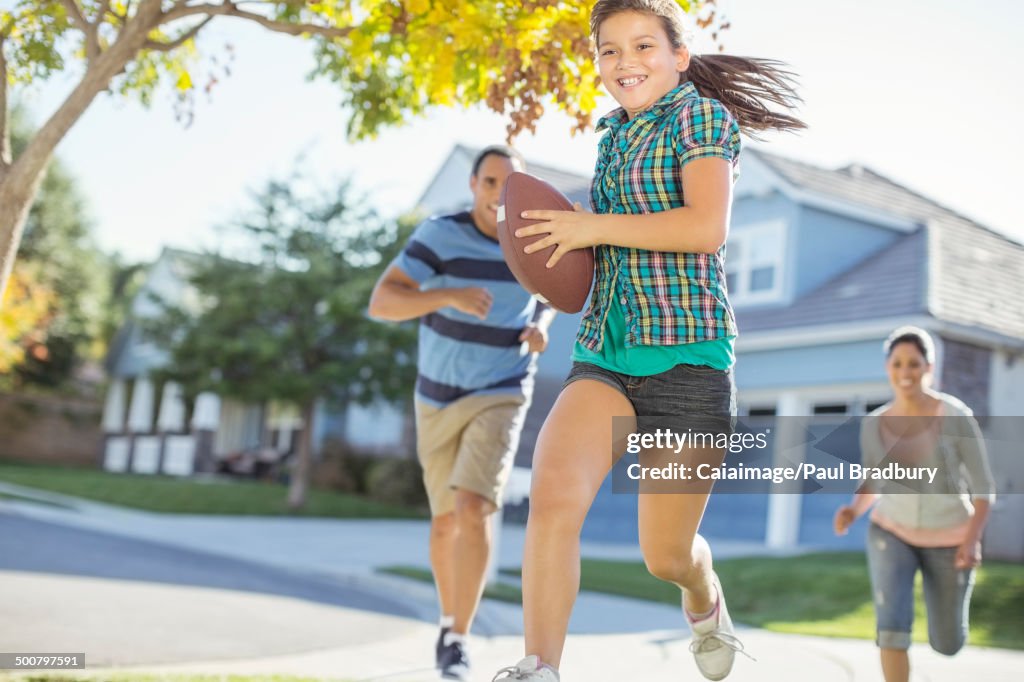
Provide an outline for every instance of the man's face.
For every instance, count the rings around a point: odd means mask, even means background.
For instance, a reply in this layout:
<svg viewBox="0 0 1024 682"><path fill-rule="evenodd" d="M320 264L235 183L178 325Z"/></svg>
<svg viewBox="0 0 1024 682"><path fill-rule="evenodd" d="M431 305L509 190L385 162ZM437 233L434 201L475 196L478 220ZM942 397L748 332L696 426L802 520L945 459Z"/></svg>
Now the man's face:
<svg viewBox="0 0 1024 682"><path fill-rule="evenodd" d="M474 199L471 213L478 228L489 236L496 238L497 234L497 209L501 192L506 179L512 172L522 170L521 164L516 160L496 154L489 154L482 161L476 175L470 178L470 186Z"/></svg>

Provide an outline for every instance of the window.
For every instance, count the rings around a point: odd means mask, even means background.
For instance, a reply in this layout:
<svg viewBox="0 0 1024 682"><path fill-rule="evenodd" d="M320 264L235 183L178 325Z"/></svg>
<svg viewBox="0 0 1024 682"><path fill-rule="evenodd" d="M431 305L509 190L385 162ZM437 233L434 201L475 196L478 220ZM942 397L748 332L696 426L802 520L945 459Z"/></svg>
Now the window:
<svg viewBox="0 0 1024 682"><path fill-rule="evenodd" d="M849 413L849 407L847 404L835 403L829 403L825 404L815 404L813 408L813 415L843 415Z"/></svg>
<svg viewBox="0 0 1024 682"><path fill-rule="evenodd" d="M786 224L780 221L742 226L735 229L728 239L725 269L730 300L738 304L776 301L781 298L783 287L782 277L786 235Z"/></svg>

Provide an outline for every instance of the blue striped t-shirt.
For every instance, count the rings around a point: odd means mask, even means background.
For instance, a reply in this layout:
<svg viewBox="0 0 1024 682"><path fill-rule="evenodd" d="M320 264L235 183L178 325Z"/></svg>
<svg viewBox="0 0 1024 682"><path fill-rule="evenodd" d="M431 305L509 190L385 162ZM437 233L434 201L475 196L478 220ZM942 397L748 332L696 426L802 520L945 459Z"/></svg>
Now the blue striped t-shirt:
<svg viewBox="0 0 1024 682"><path fill-rule="evenodd" d="M417 282L423 291L440 288L481 287L490 290L494 303L484 320L448 306L422 317L419 329L417 399L442 407L470 394L508 393L529 398L532 392L536 358L518 338L523 329L535 318L542 305L520 286L504 261L499 242L478 230L469 212L430 218L417 227L406 246L393 263Z"/></svg>

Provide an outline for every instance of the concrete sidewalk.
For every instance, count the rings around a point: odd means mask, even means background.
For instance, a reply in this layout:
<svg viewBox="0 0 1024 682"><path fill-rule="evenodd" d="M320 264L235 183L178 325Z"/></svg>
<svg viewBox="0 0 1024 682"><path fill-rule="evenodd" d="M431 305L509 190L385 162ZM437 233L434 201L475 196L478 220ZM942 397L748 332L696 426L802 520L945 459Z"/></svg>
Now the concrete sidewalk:
<svg viewBox="0 0 1024 682"><path fill-rule="evenodd" d="M361 682L436 682L439 676L431 668L430 645L437 633L434 627L424 625L389 640L283 657L213 662L145 668L149 671L175 673L289 674ZM729 682L847 682L881 679L876 651L869 642L776 634L758 630L744 630L740 635L756 662L739 655ZM564 682L647 682L684 680L703 681L687 648L688 635L675 630L613 635L570 635L561 671ZM943 658L924 646L915 646L912 652L914 671L912 682L962 682L966 680L984 680L988 682L1019 682L1024 667L1020 654L969 648L953 659ZM471 682L489 682L499 668L512 665L522 656L522 639L517 637L474 638L471 650L474 672Z"/></svg>
<svg viewBox="0 0 1024 682"><path fill-rule="evenodd" d="M82 642L92 663L130 670L305 675L326 679L415 681L439 679L431 669L431 647L436 634L436 602L431 586L375 573L377 566L426 564L427 522L179 516L153 514L102 505L0 483L0 493L35 501L0 499L0 513L80 530L132 538L253 563L395 600L400 599L414 619L263 594L158 583L8 571L0 572L0 619L0 650L41 650ZM679 610L671 606L582 592L574 612L563 667L563 680L701 680L693 663ZM875 647L870 642L787 635L746 628L739 634L756 662L740 656L732 680L880 680ZM1024 679L1024 653L969 647L954 659L942 658L923 646L914 646L915 682L953 682L972 678L994 682ZM471 651L477 680L487 681L499 667L513 664L522 655L521 608L487 600L481 607ZM501 565L520 566L522 529L505 526L501 539ZM638 548L585 543L585 556L639 559ZM759 546L715 543L716 557L758 553Z"/></svg>

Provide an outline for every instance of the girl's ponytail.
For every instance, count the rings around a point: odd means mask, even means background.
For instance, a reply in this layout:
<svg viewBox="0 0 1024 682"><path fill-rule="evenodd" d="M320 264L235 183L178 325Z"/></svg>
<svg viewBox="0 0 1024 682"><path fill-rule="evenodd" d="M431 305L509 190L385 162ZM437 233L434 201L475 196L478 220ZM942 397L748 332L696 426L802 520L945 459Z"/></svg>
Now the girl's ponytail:
<svg viewBox="0 0 1024 682"><path fill-rule="evenodd" d="M770 109L769 104L787 110L794 109L801 100L795 89L794 74L786 70L784 64L774 60L721 55L695 56L691 57L689 68L682 76L681 82L691 81L701 96L715 99L722 103L736 119L741 129L748 134L768 130L792 131L806 128L806 124L795 116Z"/></svg>

